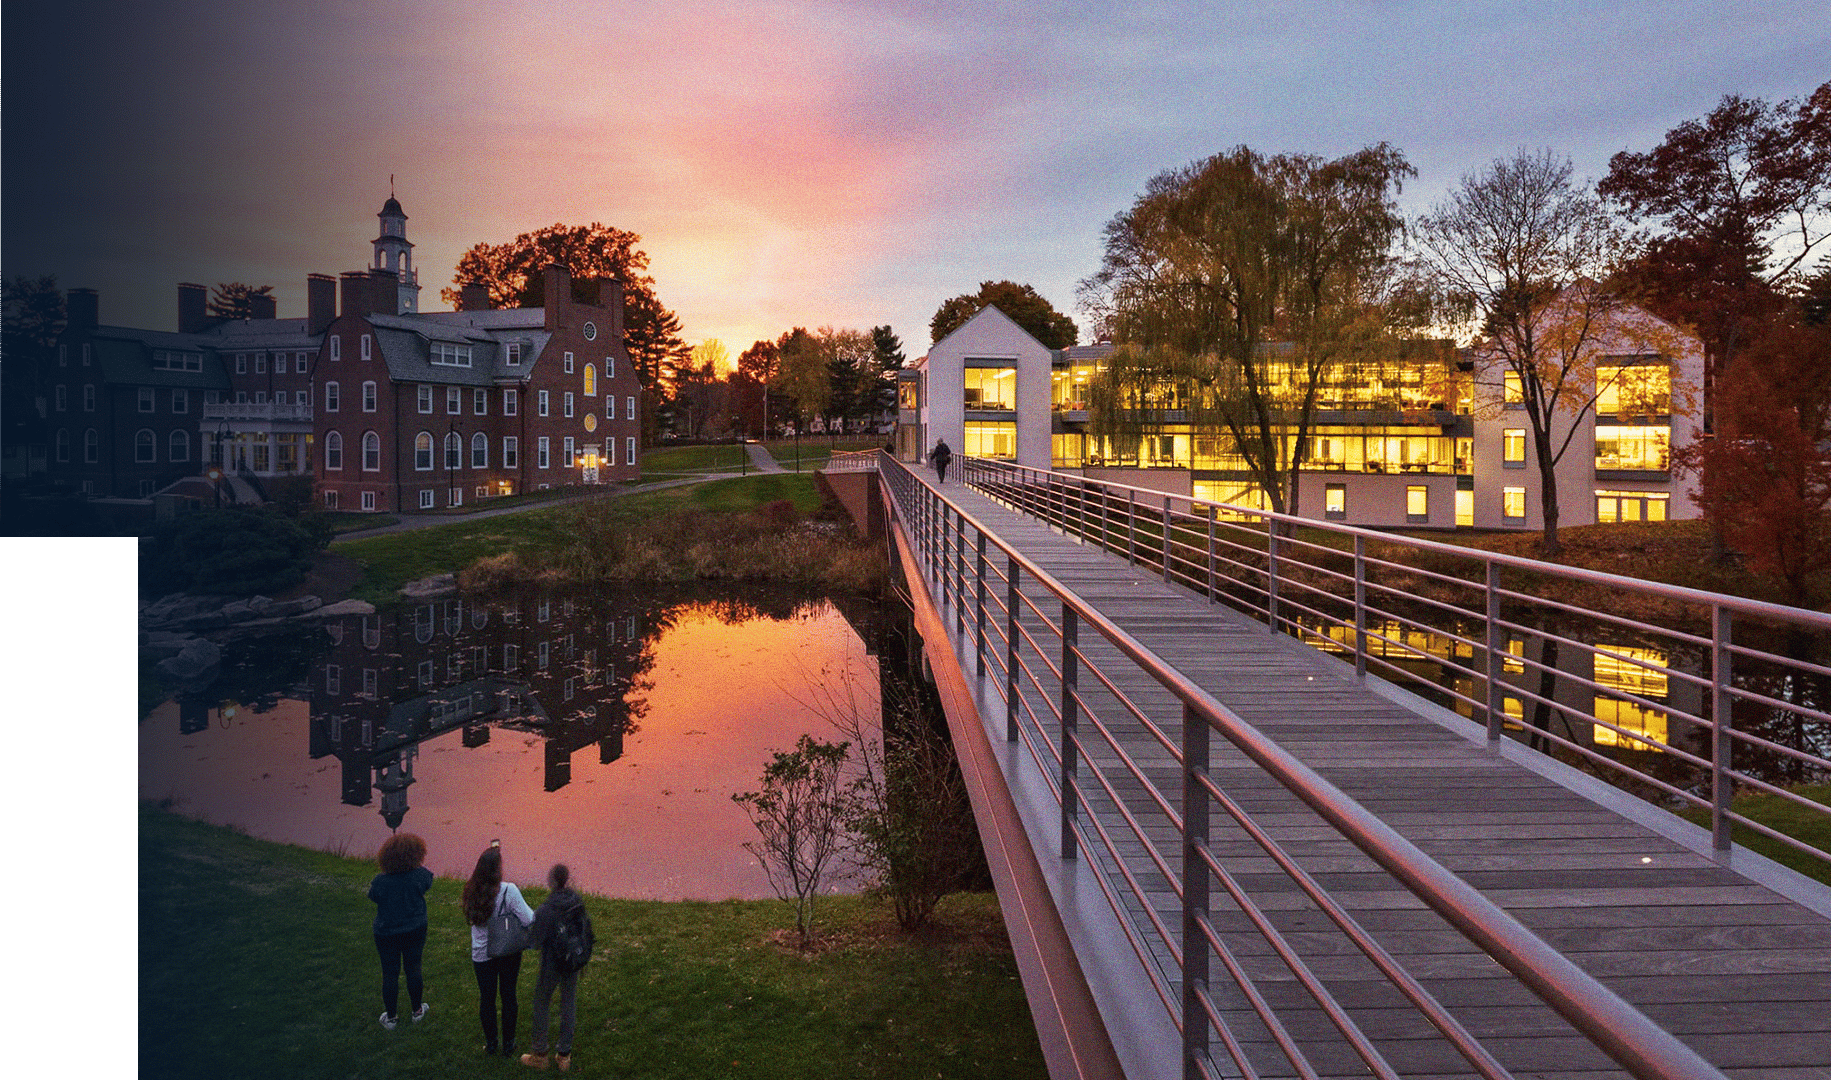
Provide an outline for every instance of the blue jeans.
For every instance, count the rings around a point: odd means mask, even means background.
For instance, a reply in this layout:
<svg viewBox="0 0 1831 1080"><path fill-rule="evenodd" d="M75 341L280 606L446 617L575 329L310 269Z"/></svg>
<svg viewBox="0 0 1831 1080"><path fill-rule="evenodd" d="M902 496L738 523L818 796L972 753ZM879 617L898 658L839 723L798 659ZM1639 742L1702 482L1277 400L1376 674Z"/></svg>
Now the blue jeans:
<svg viewBox="0 0 1831 1080"><path fill-rule="evenodd" d="M375 935L374 940L380 957L383 978L382 996L386 1014L391 1018L397 1018L400 967L405 966L408 991L413 1010L417 1011L423 1000L422 956L428 928L423 925L414 930L392 935Z"/></svg>

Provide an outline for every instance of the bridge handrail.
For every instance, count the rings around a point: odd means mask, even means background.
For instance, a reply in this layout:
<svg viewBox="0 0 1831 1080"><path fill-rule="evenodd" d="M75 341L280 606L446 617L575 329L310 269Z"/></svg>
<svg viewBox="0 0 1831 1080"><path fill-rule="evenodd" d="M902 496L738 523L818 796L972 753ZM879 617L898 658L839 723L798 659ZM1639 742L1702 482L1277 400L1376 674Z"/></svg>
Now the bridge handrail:
<svg viewBox="0 0 1831 1080"><path fill-rule="evenodd" d="M833 472L877 471L878 466L878 455L883 451L874 449L861 451L840 451L832 453L827 462L820 471Z"/></svg>
<svg viewBox="0 0 1831 1080"><path fill-rule="evenodd" d="M1087 659L1075 643L1075 623L1084 622L1183 703L1184 751L1176 754L1183 779L1183 818L1176 823L1183 842L1184 874L1174 881L1184 899L1182 1027L1186 1076L1212 1075L1206 1061L1213 1002L1207 1000L1206 843L1207 801L1206 740L1190 733L1218 731L1493 959L1557 1011L1591 1042L1641 1080L1721 1077L1712 1065L1533 934L1530 930L1222 704L954 502L934 490L886 452L878 466L892 506L911 533L912 546L939 577L944 598L951 590L961 627L967 615L966 529L979 538L979 647L984 650L985 544L997 547L1013 569L1027 575L1060 601L1064 668ZM1423 988L1392 980L1483 1076L1507 1076L1506 1072ZM1065 796L1074 791L1074 768L1066 761L1056 797L1064 802L1064 856L1074 857L1069 831L1081 831ZM1064 710L1076 699L1073 679L1063 675ZM1392 1073L1376 1053L1367 1063L1384 1076ZM1005 674L1014 691L1016 672L1008 667Z"/></svg>
<svg viewBox="0 0 1831 1080"><path fill-rule="evenodd" d="M1735 766L1738 751L1785 759L1800 776L1831 776L1831 754L1772 740L1736 724L1735 708L1783 713L1818 727L1820 744L1831 742L1831 715L1799 683L1812 679L1831 682L1831 666L1735 641L1735 627L1753 622L1805 634L1831 634L1831 614L1290 515L977 457L962 461L962 480L1070 532L1160 570L1164 578L1233 604L1319 648L1352 649L1358 674L1374 665L1402 684L1417 676L1367 648L1370 640L1405 659L1435 662L1469 679L1467 695L1452 686L1433 687L1483 721L1492 744L1516 721L1534 749L1559 749L1607 779L1625 776L1671 800L1709 812L1714 849L1728 851L1739 826L1811 858L1831 861L1831 852L1769 827L1732 808L1737 789L1759 791L1806 812L1831 819L1831 808ZM1502 569L1608 588L1653 602L1690 605L1707 618L1709 630L1699 634L1505 588ZM1658 660L1630 649L1572 637L1503 610L1503 604L1589 620L1623 633L1661 637L1671 646ZM1696 770L1691 785L1670 781L1580 741L1575 724L1588 724L1628 751L1648 750ZM1370 555L1369 542L1462 561L1478 570L1473 581ZM1541 658L1567 647L1614 666L1620 686L1575 674ZM1471 593L1469 608L1375 579L1368 571L1383 570L1424 579L1438 589L1463 588ZM1438 657L1375 629L1369 616L1443 637L1453 654ZM1478 625L1469 635L1396 612L1382 597L1453 613ZM1346 560L1351 554L1280 532L1275 526L1295 526L1352 541L1352 574L1326 566L1328 557ZM1634 690L1645 679L1692 687L1700 699L1693 710ZM1749 665L1790 689L1791 701L1749 685ZM1694 674L1666 661L1689 649L1701 654L1707 674ZM1622 707L1667 725L1667 734L1620 722ZM1677 745L1687 723L1696 727L1708 742L1694 754ZM1552 680L1549 695L1504 677L1509 672ZM1585 694L1589 711L1557 699L1560 685ZM1526 732L1525 714L1536 709L1545 721ZM1258 530L1220 517L1225 513L1263 524ZM1245 532L1247 542L1219 534L1217 526ZM1562 718L1569 736L1551 730L1551 714ZM1227 597L1224 585L1243 587L1249 595ZM1457 644L1469 648L1466 666L1453 653ZM1527 654L1526 643L1540 641L1541 657ZM1596 701L1616 702L1605 717ZM1317 579L1334 579L1343 589L1329 589ZM1173 536L1167 556L1158 537Z"/></svg>

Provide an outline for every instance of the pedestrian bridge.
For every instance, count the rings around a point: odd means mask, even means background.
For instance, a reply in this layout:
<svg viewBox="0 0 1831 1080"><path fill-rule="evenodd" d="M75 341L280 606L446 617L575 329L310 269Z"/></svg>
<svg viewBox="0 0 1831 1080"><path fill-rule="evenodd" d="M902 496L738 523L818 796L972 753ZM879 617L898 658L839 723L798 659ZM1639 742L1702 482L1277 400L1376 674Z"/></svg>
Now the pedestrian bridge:
<svg viewBox="0 0 1831 1080"><path fill-rule="evenodd" d="M1807 814L1827 808L1788 792L1799 782L1830 779L1826 616L1251 511L1002 463L968 460L945 486L879 453L836 459L830 471L868 471L946 709L1052 1077L1731 1077L1778 1080L1831 1077L1831 889L1731 843L1750 829L1808 860L1828 854L1741 817L1733 792L1765 792ZM1667 807L1694 808L1695 825Z"/></svg>

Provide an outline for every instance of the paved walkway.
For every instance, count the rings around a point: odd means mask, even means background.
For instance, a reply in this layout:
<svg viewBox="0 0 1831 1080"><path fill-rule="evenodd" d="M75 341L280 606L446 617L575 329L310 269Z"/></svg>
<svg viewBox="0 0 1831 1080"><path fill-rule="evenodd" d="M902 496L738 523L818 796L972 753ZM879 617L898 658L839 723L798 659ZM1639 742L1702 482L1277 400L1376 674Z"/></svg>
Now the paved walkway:
<svg viewBox="0 0 1831 1080"><path fill-rule="evenodd" d="M761 473L782 473L787 471L773 456L763 444L756 442L746 442L745 447L753 467Z"/></svg>
<svg viewBox="0 0 1831 1080"><path fill-rule="evenodd" d="M1733 1078L1787 1080L1831 1076L1831 921L1692 849L1629 797L1596 784L1564 786L1445 719L1429 719L1355 681L1353 668L1072 538L953 482L940 491L1214 696ZM1217 782L1519 1076L1615 1078L1622 1072L1557 1015L1232 746L1220 740L1213 753ZM1079 788L1117 849L1087 851L1123 897L1135 931L1166 982L1179 982L1169 948L1151 924L1179 926L1176 893L1147 852L1153 845L1176 866L1179 841L1120 754L1174 800L1179 771L1175 761L1097 680L1082 674L1080 695L1117 744L1083 730L1111 793L1084 774ZM1467 1067L1231 819L1216 813L1210 847L1403 1075L1468 1076ZM1217 899L1216 930L1325 1077L1357 1075L1364 1069L1241 910ZM1173 740L1181 729L1179 704L1085 627L1080 650ZM1238 991L1216 970L1215 1002L1262 1076L1289 1075L1290 1066ZM1032 752L1046 761L1061 732L1033 696L1025 710ZM1003 703L982 683L982 714L995 744L1003 743ZM1026 646L1019 658L1051 694L1047 657ZM1052 859L1054 822L1028 825L1040 858ZM953 644L972 677L971 615ZM1144 899L1134 898L1116 873L1121 862L1142 887ZM1033 584L1024 589L1048 612L1059 605ZM1145 824L1141 838L1126 824L1120 805ZM1159 1007L1150 994L1133 1009Z"/></svg>

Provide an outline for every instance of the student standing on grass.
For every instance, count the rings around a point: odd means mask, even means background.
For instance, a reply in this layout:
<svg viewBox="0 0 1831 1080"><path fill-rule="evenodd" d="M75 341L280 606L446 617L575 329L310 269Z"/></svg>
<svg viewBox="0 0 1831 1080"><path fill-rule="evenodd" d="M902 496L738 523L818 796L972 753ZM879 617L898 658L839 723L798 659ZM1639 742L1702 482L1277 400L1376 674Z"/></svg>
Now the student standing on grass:
<svg viewBox="0 0 1831 1080"><path fill-rule="evenodd" d="M506 910L525 928L534 922L534 912L528 907L517 885L503 880L500 842L495 842L481 854L463 890L462 905L471 933L471 956L479 990L479 1014L487 1055L513 1056L518 1018L517 984L523 953L519 950L495 957L489 956L489 921ZM499 994L501 1003L499 1040L496 1003Z"/></svg>
<svg viewBox="0 0 1831 1080"><path fill-rule="evenodd" d="M433 874L422 865L427 851L425 842L415 834L396 834L383 844L377 857L382 872L373 879L367 895L378 907L372 928L382 967L382 997L385 1010L378 1018L382 1027L392 1030L396 1027L399 971L404 964L413 1022L423 1019L429 1009L423 998L422 958L428 925L425 897L433 882Z"/></svg>
<svg viewBox="0 0 1831 1080"><path fill-rule="evenodd" d="M553 1044L553 1062L561 1072L569 1070L576 1019L576 995L579 973L590 957L594 943L590 919L578 894L568 887L569 869L563 864L555 864L548 873L549 896L536 912L529 947L541 950L541 963L533 1012L532 1053L521 1055L522 1064L542 1070L547 1067L549 1008L555 988L561 993L561 1020L557 1039Z"/></svg>

